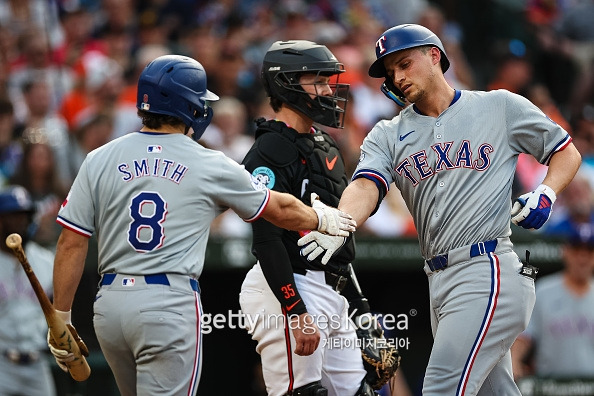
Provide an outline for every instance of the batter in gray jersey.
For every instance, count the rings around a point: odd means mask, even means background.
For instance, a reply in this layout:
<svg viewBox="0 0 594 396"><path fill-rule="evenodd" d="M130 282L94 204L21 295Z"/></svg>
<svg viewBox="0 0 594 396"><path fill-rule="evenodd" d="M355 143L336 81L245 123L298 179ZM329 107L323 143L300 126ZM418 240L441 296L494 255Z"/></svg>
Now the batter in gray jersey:
<svg viewBox="0 0 594 396"><path fill-rule="evenodd" d="M526 99L504 90L488 92L457 91L452 104L436 118L424 116L416 111L414 106L409 106L392 120L379 122L366 137L362 147L361 159L353 178L364 176L376 178L386 188L393 182L400 191L413 217L418 232L422 255L427 259L446 253L454 248L510 235L511 190L513 177L519 153L530 153L546 165L553 153L566 147L571 141L569 135ZM481 206L481 212L476 211L477 204Z"/></svg>
<svg viewBox="0 0 594 396"><path fill-rule="evenodd" d="M168 389L174 394L196 388L200 372L201 348L200 317L202 312L197 281L202 269L210 224L216 215L230 207L246 220L258 218L269 198L269 190L257 190L252 186L250 174L236 163L218 152L207 149L183 135L135 132L117 139L90 153L85 160L58 217L58 222L68 229L87 237L97 233L99 257L99 272L102 276L101 287L96 297L94 323L98 339L123 394L150 394L145 392ZM125 375L136 360L161 355L155 365L137 366L143 381L137 380L136 373ZM124 354L120 348L126 338L131 350ZM121 324L123 318L135 327L134 333ZM180 382L177 373L188 373L185 381ZM172 379L159 384L160 377ZM156 344L147 350L147 342ZM121 307L125 299L128 308Z"/></svg>
<svg viewBox="0 0 594 396"><path fill-rule="evenodd" d="M182 134L138 133L127 134L89 154L81 167L77 178L65 203L59 212L58 223L85 236L91 236L95 231L98 235L99 273L153 274L162 272L183 274L197 278L201 275L210 224L215 217L231 206L246 221L258 218L268 199L267 190L256 190L251 183L251 176L242 167L219 152L207 149ZM103 176L95 180L96 175Z"/></svg>
<svg viewBox="0 0 594 396"><path fill-rule="evenodd" d="M572 179L580 164L580 156L567 133L526 99L506 91L481 92L453 90L442 75L450 67L442 43L430 30L418 25L399 25L386 31L376 42L376 60L369 69L370 76L385 79L381 90L392 99L406 99L411 104L392 120L379 122L364 140L360 161L351 182L342 195L339 208L352 215L359 225L372 214L392 183L400 190L415 221L429 284L430 315L434 342L423 385L423 396L464 395L520 395L512 375L510 348L515 339L527 326L535 299L533 272L521 263L510 241L510 220L523 228L538 229L547 220L556 196ZM528 153L549 167L546 177L537 189L522 196L511 206L511 189L517 160L519 153ZM319 239L318 243L334 246Z"/></svg>

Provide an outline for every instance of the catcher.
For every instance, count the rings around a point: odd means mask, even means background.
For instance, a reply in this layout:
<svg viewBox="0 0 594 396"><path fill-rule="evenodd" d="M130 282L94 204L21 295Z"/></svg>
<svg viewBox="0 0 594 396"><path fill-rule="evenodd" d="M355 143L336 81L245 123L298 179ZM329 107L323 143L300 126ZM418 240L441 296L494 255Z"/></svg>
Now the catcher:
<svg viewBox="0 0 594 396"><path fill-rule="evenodd" d="M277 227L264 219L253 222L253 251L258 261L246 276L241 289L240 302L243 313L261 321L247 329L258 344L256 350L261 356L264 379L269 396L300 395L370 396L393 376L399 362L398 350L374 339L383 337L382 331L369 313L369 305L358 286L350 264L354 257L354 240L349 238L340 251L325 264L318 259L310 261L301 253L296 241L304 234ZM247 170L267 188L292 194L309 205L312 194L327 204L337 203L348 182L342 157L333 138L312 124L342 128L347 97L348 85L334 80L345 68L326 47L309 41L295 40L274 43L265 54L262 77L276 120L258 120L255 143L242 162ZM358 331L349 320L347 299L361 327ZM264 320L274 316L284 319L283 325L274 325ZM357 337L362 337L364 364L358 346Z"/></svg>

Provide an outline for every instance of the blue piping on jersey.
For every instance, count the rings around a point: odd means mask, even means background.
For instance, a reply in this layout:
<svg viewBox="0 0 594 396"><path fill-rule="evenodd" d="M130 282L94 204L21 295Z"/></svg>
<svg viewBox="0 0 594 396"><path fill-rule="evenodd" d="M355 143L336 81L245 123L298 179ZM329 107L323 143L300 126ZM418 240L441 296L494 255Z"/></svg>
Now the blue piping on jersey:
<svg viewBox="0 0 594 396"><path fill-rule="evenodd" d="M455 102L456 103L461 96L461 91L456 89L455 88L455 92L453 100L451 102L448 107L452 106ZM420 111L414 103L413 105L413 110L417 113L424 116L426 115Z"/></svg>
<svg viewBox="0 0 594 396"><path fill-rule="evenodd" d="M269 189L266 189L266 195L264 200L255 214L251 217L247 219L244 219L244 221L249 223L254 221L258 219L261 215L265 209L268 204L270 197L271 194Z"/></svg>
<svg viewBox="0 0 594 396"><path fill-rule="evenodd" d="M188 395L192 395L196 394L196 390L198 385L201 373L202 355L201 349L203 340L201 328L202 310L201 303L199 298L199 294L195 291L196 320L197 318L197 333L195 355L195 363L194 361L192 376L190 382L190 386L188 391Z"/></svg>
<svg viewBox="0 0 594 396"><path fill-rule="evenodd" d="M553 149L545 159L543 163L544 165L548 165L552 157L556 152L561 151L567 147L572 141L571 135L567 134Z"/></svg>
<svg viewBox="0 0 594 396"><path fill-rule="evenodd" d="M152 132L142 131L138 131L138 133L148 135L169 135L172 133L160 132Z"/></svg>
<svg viewBox="0 0 594 396"><path fill-rule="evenodd" d="M374 170L368 169L361 169L353 175L351 180L353 181L358 178L365 178L374 182L379 190L383 190L384 194L388 192L389 188L389 184L383 176L383 175L378 172Z"/></svg>
<svg viewBox="0 0 594 396"><path fill-rule="evenodd" d="M60 216L58 216L56 220L59 224L68 229L76 233L84 236L91 237L93 232L82 227Z"/></svg>

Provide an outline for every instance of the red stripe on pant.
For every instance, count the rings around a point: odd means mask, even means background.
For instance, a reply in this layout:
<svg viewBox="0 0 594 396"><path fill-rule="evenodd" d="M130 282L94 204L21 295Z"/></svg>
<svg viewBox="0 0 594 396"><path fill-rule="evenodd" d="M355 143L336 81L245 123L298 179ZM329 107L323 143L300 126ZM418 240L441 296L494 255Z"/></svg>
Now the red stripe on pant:
<svg viewBox="0 0 594 396"><path fill-rule="evenodd" d="M289 382L287 390L289 393L293 391L294 383L294 379L292 363L292 348L290 335L290 331L289 320L286 309L283 307L282 311L284 315L285 339L286 350L287 360L287 370L289 378Z"/></svg>

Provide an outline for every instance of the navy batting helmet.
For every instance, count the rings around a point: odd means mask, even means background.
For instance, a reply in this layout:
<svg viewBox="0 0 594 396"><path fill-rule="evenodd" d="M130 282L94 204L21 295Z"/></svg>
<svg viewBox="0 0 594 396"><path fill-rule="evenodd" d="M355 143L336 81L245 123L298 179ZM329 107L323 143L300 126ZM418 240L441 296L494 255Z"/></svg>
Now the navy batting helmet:
<svg viewBox="0 0 594 396"><path fill-rule="evenodd" d="M20 212L34 212L34 204L28 192L23 186L8 186L0 191L0 214Z"/></svg>
<svg viewBox="0 0 594 396"><path fill-rule="evenodd" d="M376 59L370 67L368 72L369 76L377 78L385 78L386 80L382 87L382 92L391 99L400 105L403 105L402 98L402 94L394 85L392 80L388 76L384 64L384 59L387 55L401 50L424 46L435 46L441 51L441 69L445 73L450 65L441 40L430 30L420 25L414 24L405 24L393 27L384 32L376 42Z"/></svg>
<svg viewBox="0 0 594 396"><path fill-rule="evenodd" d="M304 114L319 124L337 128L343 128L349 84L333 83L329 84L333 92L333 96L325 96L317 95L312 99L299 83L299 78L301 74L310 73L326 76L341 74L345 71L344 67L326 46L305 40L294 40L292 41L278 41L272 44L265 55L262 68L262 80L268 96L279 99L288 106Z"/></svg>
<svg viewBox="0 0 594 396"><path fill-rule="evenodd" d="M157 58L147 65L139 77L137 96L137 108L146 112L173 116L179 118L187 127L191 127L194 132L193 138L197 140L201 137L212 118L212 111L208 102L217 101L219 97L207 89L207 79L205 71L202 65L192 58L176 55L166 55Z"/></svg>

